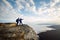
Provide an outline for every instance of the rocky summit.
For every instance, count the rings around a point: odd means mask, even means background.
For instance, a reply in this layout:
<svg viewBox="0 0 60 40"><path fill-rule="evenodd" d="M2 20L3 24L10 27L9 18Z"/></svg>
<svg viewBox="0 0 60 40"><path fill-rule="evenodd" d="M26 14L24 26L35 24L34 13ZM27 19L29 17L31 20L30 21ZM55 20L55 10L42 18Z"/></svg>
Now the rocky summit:
<svg viewBox="0 0 60 40"><path fill-rule="evenodd" d="M38 37L34 30L29 26L25 24L21 25L16 25L16 23L0 23L0 40L38 40Z"/></svg>

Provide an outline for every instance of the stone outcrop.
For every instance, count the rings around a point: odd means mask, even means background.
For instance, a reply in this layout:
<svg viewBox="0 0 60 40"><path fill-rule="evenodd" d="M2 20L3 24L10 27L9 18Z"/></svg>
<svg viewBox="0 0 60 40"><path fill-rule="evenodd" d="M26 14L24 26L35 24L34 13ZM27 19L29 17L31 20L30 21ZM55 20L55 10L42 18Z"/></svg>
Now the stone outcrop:
<svg viewBox="0 0 60 40"><path fill-rule="evenodd" d="M25 24L21 25L16 25L16 23L3 23L5 24L1 23L0 24L0 40L38 40L38 37L34 30L32 28Z"/></svg>

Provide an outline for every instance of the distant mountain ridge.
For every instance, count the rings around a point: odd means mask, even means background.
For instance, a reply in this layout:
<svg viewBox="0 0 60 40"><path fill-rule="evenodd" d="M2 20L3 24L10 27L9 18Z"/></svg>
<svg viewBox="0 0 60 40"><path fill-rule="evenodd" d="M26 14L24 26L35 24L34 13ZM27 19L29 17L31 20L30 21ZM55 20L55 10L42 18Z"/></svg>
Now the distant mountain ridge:
<svg viewBox="0 0 60 40"><path fill-rule="evenodd" d="M56 29L60 29L60 25L51 25L53 26L48 26L48 27Z"/></svg>
<svg viewBox="0 0 60 40"><path fill-rule="evenodd" d="M53 26L48 26L49 28L53 28L57 30L52 30L44 32L38 33L39 37L39 40L60 40L60 25L51 25Z"/></svg>
<svg viewBox="0 0 60 40"><path fill-rule="evenodd" d="M60 40L60 29L58 30L54 30L43 32L38 34L39 36L39 40Z"/></svg>

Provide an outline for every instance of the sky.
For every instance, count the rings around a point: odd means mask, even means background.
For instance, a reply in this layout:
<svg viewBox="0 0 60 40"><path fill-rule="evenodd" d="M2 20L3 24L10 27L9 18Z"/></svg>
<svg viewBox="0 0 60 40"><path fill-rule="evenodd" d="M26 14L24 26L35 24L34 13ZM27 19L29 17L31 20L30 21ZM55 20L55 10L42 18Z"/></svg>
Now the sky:
<svg viewBox="0 0 60 40"><path fill-rule="evenodd" d="M15 21L19 16L19 18L23 18L24 19L23 22L28 24L29 23L35 24L33 23L38 24L60 24L60 0L0 0L0 22L15 22Z"/></svg>

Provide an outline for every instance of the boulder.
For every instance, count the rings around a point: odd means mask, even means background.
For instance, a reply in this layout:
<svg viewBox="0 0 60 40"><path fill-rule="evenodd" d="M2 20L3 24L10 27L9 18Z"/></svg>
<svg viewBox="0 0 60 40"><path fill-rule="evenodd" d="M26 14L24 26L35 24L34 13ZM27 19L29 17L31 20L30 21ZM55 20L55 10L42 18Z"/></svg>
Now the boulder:
<svg viewBox="0 0 60 40"><path fill-rule="evenodd" d="M21 25L16 25L16 23L7 23L1 24L0 22L0 40L38 40L38 37L34 30L29 26L25 24Z"/></svg>

